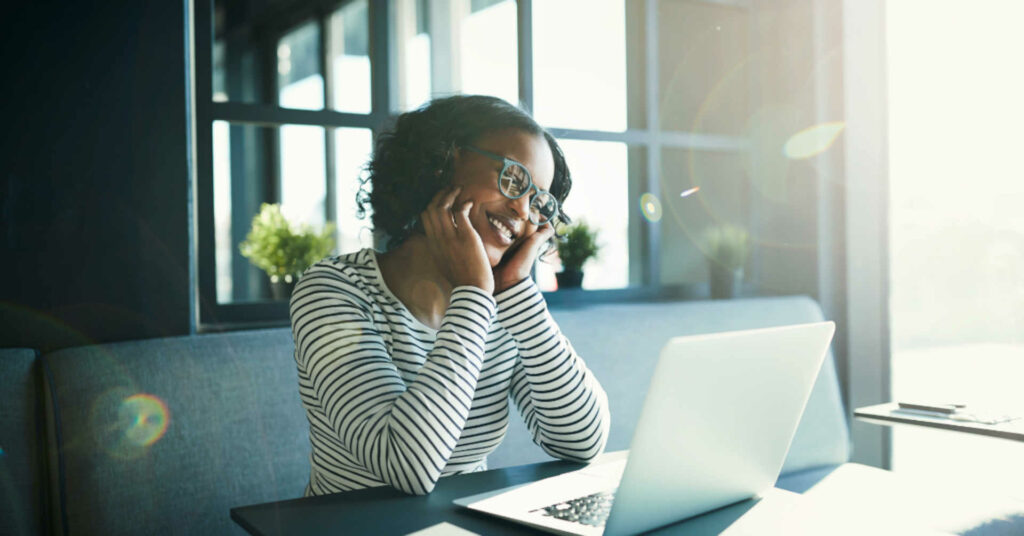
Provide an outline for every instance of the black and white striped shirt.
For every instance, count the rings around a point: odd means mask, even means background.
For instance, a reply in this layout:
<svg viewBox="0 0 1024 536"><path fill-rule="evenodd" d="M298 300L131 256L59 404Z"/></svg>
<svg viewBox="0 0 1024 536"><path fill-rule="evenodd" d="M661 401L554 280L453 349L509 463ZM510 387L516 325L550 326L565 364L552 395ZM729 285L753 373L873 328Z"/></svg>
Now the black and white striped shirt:
<svg viewBox="0 0 1024 536"><path fill-rule="evenodd" d="M306 496L384 485L412 494L429 494L440 477L486 469L486 456L500 444L508 426L510 398L515 402L535 442L550 456L587 463L604 450L610 422L606 393L551 319L540 291L529 278L492 297L478 287L456 286L438 331L419 323L385 285L372 248L318 262L306 272L293 293L290 307L301 398L310 423L311 473Z"/></svg>

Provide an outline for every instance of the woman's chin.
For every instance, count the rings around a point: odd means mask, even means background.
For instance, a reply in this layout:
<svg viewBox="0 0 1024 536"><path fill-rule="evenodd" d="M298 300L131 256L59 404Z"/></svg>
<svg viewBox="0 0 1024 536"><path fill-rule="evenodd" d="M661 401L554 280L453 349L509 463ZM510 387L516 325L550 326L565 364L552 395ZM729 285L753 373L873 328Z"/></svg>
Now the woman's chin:
<svg viewBox="0 0 1024 536"><path fill-rule="evenodd" d="M488 244L485 247L485 251L490 265L493 268L497 267L503 259L507 248L501 248Z"/></svg>

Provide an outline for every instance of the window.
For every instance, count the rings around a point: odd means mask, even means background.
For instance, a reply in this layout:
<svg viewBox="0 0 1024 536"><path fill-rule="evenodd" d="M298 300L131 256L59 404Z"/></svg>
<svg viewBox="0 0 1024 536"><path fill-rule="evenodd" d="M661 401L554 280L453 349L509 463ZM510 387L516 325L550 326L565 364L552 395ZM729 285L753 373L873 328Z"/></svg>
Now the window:
<svg viewBox="0 0 1024 536"><path fill-rule="evenodd" d="M230 0L196 0L196 28L209 28L209 32L196 32L198 211L200 325L206 327L259 322L278 323L287 318L286 303L272 301L268 278L239 253L239 249L262 202L277 202L292 222L320 227L329 220L337 224L337 244L346 251L374 244L368 221L357 219L356 195L371 148L373 131L387 119L386 103L373 72L374 63L387 64L381 50L381 59L371 58L371 19L387 16L373 9L369 1L254 3Z"/></svg>
<svg viewBox="0 0 1024 536"><path fill-rule="evenodd" d="M700 227L724 218L744 221L751 193L746 165L747 100L735 98L749 91L750 78L744 69L713 70L722 61L739 61L747 52L747 9L742 2L675 0L376 0L298 0L256 4L239 0L196 0L196 33L199 319L202 328L287 322L287 303L271 300L268 279L240 255L238 248L262 202L278 202L291 220L316 226L335 221L339 253L374 245L369 219L359 219L355 200L373 144L373 136L396 114L415 108L435 97L458 93L490 94L525 107L560 140L574 177L574 189L565 206L571 217L588 221L600 230L601 254L585 267L584 289L619 293L590 295L613 299L626 289L689 286L698 295L707 278L698 242ZM536 276L543 290L554 290L557 263L539 265ZM697 183L708 193L707 199L679 198L679 193ZM586 24L565 24L586 13Z"/></svg>
<svg viewBox="0 0 1024 536"><path fill-rule="evenodd" d="M1006 67L1024 43L1013 22L1024 15L1024 7L1016 3L991 3L983 9L954 4L929 4L927 21L920 20L920 8L890 1L886 10L889 108L889 267L892 395L894 400L948 400L967 404L978 412L1017 413L1024 405L1019 380L1024 372L1024 281L1024 222L1020 208L1024 200L1023 166L1017 154L1016 120L1024 120L1024 79ZM1014 443L908 427L893 428L892 469L926 477L941 469L944 480L1020 494L1024 477L1021 447ZM965 38L951 42L947 37L955 30ZM971 463L949 464L953 456Z"/></svg>

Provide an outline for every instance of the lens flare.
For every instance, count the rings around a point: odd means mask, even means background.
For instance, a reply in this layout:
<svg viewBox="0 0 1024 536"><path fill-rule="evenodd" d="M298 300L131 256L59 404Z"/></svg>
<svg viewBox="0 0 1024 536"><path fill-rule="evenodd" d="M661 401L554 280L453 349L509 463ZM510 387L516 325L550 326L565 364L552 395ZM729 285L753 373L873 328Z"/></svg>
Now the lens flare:
<svg viewBox="0 0 1024 536"><path fill-rule="evenodd" d="M118 421L124 428L125 439L132 444L142 447L150 446L163 437L169 425L170 417L167 405L156 396L147 394L137 394L127 398L121 403L118 413Z"/></svg>
<svg viewBox="0 0 1024 536"><path fill-rule="evenodd" d="M786 157L795 160L807 159L822 153L832 146L839 135L845 128L845 121L836 121L823 123L809 127L793 135L786 141L783 151Z"/></svg>
<svg viewBox="0 0 1024 536"><path fill-rule="evenodd" d="M170 423L170 412L167 405L159 398L151 394L141 393L134 389L126 386L120 386L107 390L96 398L91 411L91 428L93 429L96 446L104 450L110 457L125 460L133 460L145 456L151 447L165 435Z"/></svg>
<svg viewBox="0 0 1024 536"><path fill-rule="evenodd" d="M651 222L658 222L662 216L662 208L660 200L654 195L650 193L644 193L640 199L641 212L646 219Z"/></svg>
<svg viewBox="0 0 1024 536"><path fill-rule="evenodd" d="M699 186L695 186L695 187L690 188L681 192L680 197L687 197L699 191L700 187Z"/></svg>

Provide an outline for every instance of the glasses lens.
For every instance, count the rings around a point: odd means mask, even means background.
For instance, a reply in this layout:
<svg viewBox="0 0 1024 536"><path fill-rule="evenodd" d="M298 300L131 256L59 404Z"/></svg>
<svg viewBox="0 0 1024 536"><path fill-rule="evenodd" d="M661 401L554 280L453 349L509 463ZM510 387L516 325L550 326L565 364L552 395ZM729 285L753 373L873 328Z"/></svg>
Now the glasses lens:
<svg viewBox="0 0 1024 536"><path fill-rule="evenodd" d="M500 186L503 193L510 198L517 198L522 196L529 190L531 183L527 170L519 165L513 164L506 167L500 179Z"/></svg>
<svg viewBox="0 0 1024 536"><path fill-rule="evenodd" d="M556 214L558 205L554 196L548 192L544 192L534 196L530 204L531 219L537 224L542 224L551 220Z"/></svg>

